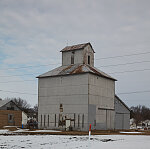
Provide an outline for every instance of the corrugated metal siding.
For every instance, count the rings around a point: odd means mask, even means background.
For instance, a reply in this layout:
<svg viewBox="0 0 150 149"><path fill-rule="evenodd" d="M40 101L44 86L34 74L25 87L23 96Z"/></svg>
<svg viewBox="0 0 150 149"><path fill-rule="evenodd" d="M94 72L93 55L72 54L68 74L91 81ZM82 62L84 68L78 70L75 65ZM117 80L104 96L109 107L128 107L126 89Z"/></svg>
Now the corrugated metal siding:
<svg viewBox="0 0 150 149"><path fill-rule="evenodd" d="M121 99L117 100L119 99L115 97L115 129L129 129L130 127L130 112L128 108L119 100Z"/></svg>

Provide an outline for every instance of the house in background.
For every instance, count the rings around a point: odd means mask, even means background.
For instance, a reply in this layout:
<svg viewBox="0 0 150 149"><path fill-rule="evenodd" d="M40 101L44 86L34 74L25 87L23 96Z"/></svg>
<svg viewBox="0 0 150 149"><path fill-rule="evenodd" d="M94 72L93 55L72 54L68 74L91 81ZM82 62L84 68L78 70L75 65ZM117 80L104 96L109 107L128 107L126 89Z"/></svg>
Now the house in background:
<svg viewBox="0 0 150 149"><path fill-rule="evenodd" d="M0 100L0 128L3 128L5 126L16 126L21 127L23 123L24 126L25 125L27 124L27 117L26 113L21 110L12 100Z"/></svg>
<svg viewBox="0 0 150 149"><path fill-rule="evenodd" d="M144 128L150 129L150 120L146 120L142 122L143 129Z"/></svg>
<svg viewBox="0 0 150 149"><path fill-rule="evenodd" d="M121 129L119 130L124 129L130 129L130 110L128 106L116 95L115 96L115 129Z"/></svg>
<svg viewBox="0 0 150 149"><path fill-rule="evenodd" d="M81 44L72 46L68 46L61 50L62 54L62 66L38 76L38 124L39 128L48 129L61 129L63 130L68 127L71 126L73 130L88 131L90 123L92 125L92 129L102 130L115 129L115 83L116 79L94 67L94 55L95 51L90 43Z"/></svg>

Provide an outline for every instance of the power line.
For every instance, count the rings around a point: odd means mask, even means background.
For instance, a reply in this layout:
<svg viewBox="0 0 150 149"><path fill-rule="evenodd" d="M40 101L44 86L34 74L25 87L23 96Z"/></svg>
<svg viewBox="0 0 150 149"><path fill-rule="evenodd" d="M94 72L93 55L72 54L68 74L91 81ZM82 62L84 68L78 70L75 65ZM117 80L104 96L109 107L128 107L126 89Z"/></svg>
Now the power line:
<svg viewBox="0 0 150 149"><path fill-rule="evenodd" d="M1 83L5 83L16 82L20 82L33 81L37 81L35 80L25 80L21 81L12 81L0 82Z"/></svg>
<svg viewBox="0 0 150 149"><path fill-rule="evenodd" d="M118 95L125 94L134 94L141 93L145 93L150 92L150 90L146 90L144 91L136 91L130 92L118 93Z"/></svg>
<svg viewBox="0 0 150 149"><path fill-rule="evenodd" d="M121 73L132 72L145 71L150 70L150 69L142 69L138 70L133 70L129 71L131 70L127 71L117 72L107 73L110 74L114 74Z"/></svg>
<svg viewBox="0 0 150 149"><path fill-rule="evenodd" d="M123 55L114 56L108 57L102 57L94 60L99 60L110 59L122 57L134 56L139 55L149 54L150 52L144 52L142 53L136 53Z"/></svg>
<svg viewBox="0 0 150 149"><path fill-rule="evenodd" d="M111 72L107 74L115 74L124 73L128 72L129 73L141 71L149 71L150 69L141 69L137 70L131 70L127 71L115 72ZM3 81L5 82L0 82L0 83L4 83L15 82L19 82L32 81L36 81L34 80L24 80L22 81L5 81L7 82ZM32 75L36 75L34 74L22 74L24 75L19 75L5 76L0 76L1 77L6 77L19 76ZM38 72L38 74L39 74L39 73Z"/></svg>
<svg viewBox="0 0 150 149"><path fill-rule="evenodd" d="M117 95L126 94L133 94L146 93L150 92L150 90L146 90L142 91L137 91L127 92L117 93ZM30 93L22 92L10 91L6 90L8 91L4 90L0 90L2 92L7 92L21 94L33 95L37 95L39 94ZM79 85L78 84L78 86L79 86ZM46 97L46 96L45 95L45 97Z"/></svg>
<svg viewBox="0 0 150 149"><path fill-rule="evenodd" d="M1 77L9 77L20 76L33 75L38 75L40 73L33 73L31 74L26 74L14 75L4 76L0 76Z"/></svg>
<svg viewBox="0 0 150 149"><path fill-rule="evenodd" d="M105 67L110 67L114 66L127 65L139 63L146 63L150 62L150 61L136 61L138 62L125 63L110 65L103 65L99 67L96 68ZM28 74L14 75L4 76L0 76L1 77L8 77L19 76L32 75L37 75L40 73L31 73L33 74ZM126 72L132 72L130 71L123 71ZM109 73L111 74L116 73L116 72L112 72L114 73ZM117 72L119 73L124 73L122 72ZM148 70L150 69L145 69ZM43 66L42 64L41 66ZM138 71L140 71L139 69ZM143 71L142 69L141 71ZM137 70L136 69L136 71L137 71Z"/></svg>
<svg viewBox="0 0 150 149"><path fill-rule="evenodd" d="M5 92L15 93L20 94L22 94L32 95L36 95L38 94L28 93L22 92L18 92L10 91L0 90L0 91Z"/></svg>
<svg viewBox="0 0 150 149"><path fill-rule="evenodd" d="M102 57L94 60L108 59L117 58L122 57L126 57L131 56L140 55L149 54L150 52L145 52L141 53L135 53L131 54L121 55L109 57ZM9 68L1 69L2 70L17 69L21 69L35 67L39 67L52 65L62 64L60 63L55 63L57 64L52 64L40 65L36 66L32 65L28 66L20 67ZM103 66L102 65L102 67L103 67Z"/></svg>
<svg viewBox="0 0 150 149"><path fill-rule="evenodd" d="M150 61L135 61L137 62L124 63L117 64L107 65L103 65L99 67L96 68L105 67L110 67L114 66L127 65L141 63L146 63L150 62Z"/></svg>
<svg viewBox="0 0 150 149"><path fill-rule="evenodd" d="M34 67L39 67L53 65L57 65L62 63L55 63L57 64L52 64L40 65L33 65L21 67L8 68L2 69L0 70L4 70L15 69L22 69Z"/></svg>
<svg viewBox="0 0 150 149"><path fill-rule="evenodd" d="M122 73L131 72L129 73L134 72L142 71L146 71L150 70L150 69L141 69L137 70L130 70L118 72L111 72L107 74L113 74ZM33 74L28 74L16 75L4 76L0 76L1 77L8 77L19 76L32 75L37 75L40 73L31 73ZM4 83L13 82L18 82L31 81L35 81L33 80L25 80L21 81L14 81L0 82L0 83Z"/></svg>

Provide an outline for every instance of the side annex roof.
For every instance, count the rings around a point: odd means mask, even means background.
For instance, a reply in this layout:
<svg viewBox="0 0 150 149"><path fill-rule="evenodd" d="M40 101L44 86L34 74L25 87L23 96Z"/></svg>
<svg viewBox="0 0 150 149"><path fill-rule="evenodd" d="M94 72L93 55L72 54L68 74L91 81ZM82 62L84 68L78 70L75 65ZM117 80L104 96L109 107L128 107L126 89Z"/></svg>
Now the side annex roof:
<svg viewBox="0 0 150 149"><path fill-rule="evenodd" d="M120 101L130 112L131 110L130 109L119 97L115 94L116 99Z"/></svg>

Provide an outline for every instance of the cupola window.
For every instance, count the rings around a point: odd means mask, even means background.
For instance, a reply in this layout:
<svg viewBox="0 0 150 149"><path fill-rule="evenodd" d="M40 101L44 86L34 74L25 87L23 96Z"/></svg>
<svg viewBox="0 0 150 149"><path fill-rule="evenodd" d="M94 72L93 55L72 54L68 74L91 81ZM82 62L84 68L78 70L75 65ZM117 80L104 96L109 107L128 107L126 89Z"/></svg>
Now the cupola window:
<svg viewBox="0 0 150 149"><path fill-rule="evenodd" d="M90 56L88 56L88 63L90 66Z"/></svg>
<svg viewBox="0 0 150 149"><path fill-rule="evenodd" d="M72 52L71 59L71 64L74 64L74 52Z"/></svg>

